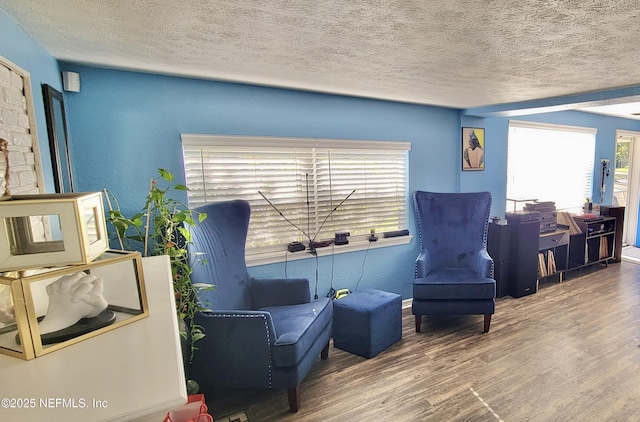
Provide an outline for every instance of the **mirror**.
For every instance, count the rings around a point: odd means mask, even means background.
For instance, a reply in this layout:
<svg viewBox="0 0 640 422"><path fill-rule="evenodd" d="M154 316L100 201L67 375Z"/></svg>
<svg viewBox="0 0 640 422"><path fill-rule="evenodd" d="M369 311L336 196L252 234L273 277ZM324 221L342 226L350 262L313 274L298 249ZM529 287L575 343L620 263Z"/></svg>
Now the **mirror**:
<svg viewBox="0 0 640 422"><path fill-rule="evenodd" d="M9 244L12 256L20 255L59 252L65 251L59 214L48 215L22 216L3 218L3 224L7 227Z"/></svg>
<svg viewBox="0 0 640 422"><path fill-rule="evenodd" d="M43 84L42 87L50 149L54 180L57 193L66 193L74 191L71 165L68 147L66 120L62 93L53 88L47 84Z"/></svg>
<svg viewBox="0 0 640 422"><path fill-rule="evenodd" d="M97 215L98 209L95 207L91 208L84 209L84 213L87 235L89 244L92 245L100 240L101 240L100 232L98 226L98 220Z"/></svg>

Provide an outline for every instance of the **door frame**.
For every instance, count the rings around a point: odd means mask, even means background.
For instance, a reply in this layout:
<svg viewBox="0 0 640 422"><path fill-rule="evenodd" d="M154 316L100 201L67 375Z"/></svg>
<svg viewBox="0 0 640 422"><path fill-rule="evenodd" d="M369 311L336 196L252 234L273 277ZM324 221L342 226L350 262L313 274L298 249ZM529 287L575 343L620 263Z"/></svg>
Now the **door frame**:
<svg viewBox="0 0 640 422"><path fill-rule="evenodd" d="M630 150L629 179L627 189L627 195L625 209L623 235L623 241L630 245L636 245L637 241L638 217L640 181L640 132L618 129L616 132L616 140L614 154L614 158L617 150L618 139L623 138L630 138Z"/></svg>

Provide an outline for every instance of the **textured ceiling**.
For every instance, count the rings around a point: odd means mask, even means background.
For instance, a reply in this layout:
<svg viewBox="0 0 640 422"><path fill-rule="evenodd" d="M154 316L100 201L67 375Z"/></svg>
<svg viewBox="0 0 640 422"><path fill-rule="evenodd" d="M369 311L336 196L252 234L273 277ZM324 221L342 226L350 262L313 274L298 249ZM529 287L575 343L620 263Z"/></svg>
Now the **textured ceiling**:
<svg viewBox="0 0 640 422"><path fill-rule="evenodd" d="M0 0L0 7L58 59L100 66L292 88L459 108L468 108L597 91L640 84L640 33L638 5L636 1L546 0L445 1L405 0L208 0Z"/></svg>

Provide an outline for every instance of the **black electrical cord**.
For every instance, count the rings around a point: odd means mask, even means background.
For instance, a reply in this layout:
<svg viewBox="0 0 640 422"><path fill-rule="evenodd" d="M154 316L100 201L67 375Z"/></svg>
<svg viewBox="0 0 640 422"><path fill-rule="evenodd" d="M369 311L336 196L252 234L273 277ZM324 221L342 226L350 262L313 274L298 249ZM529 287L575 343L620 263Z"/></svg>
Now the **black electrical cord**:
<svg viewBox="0 0 640 422"><path fill-rule="evenodd" d="M315 285L314 300L317 300L318 298L318 293L319 265L319 259L317 254L315 254L315 265L316 263L315 272Z"/></svg>
<svg viewBox="0 0 640 422"><path fill-rule="evenodd" d="M357 291L359 284L364 274L364 270L367 256L372 242L370 241L365 252L362 263L360 276L359 277L356 283L354 290L354 292Z"/></svg>
<svg viewBox="0 0 640 422"><path fill-rule="evenodd" d="M334 271L335 265L335 243L332 244L331 261L330 286L329 290L327 294L327 297L332 299L335 298L336 292L336 291L333 286Z"/></svg>
<svg viewBox="0 0 640 422"><path fill-rule="evenodd" d="M285 252L284 269L284 277L287 278L288 278L287 272L288 264L288 256L289 252L287 251Z"/></svg>
<svg viewBox="0 0 640 422"><path fill-rule="evenodd" d="M331 260L331 266L330 287L328 292L327 297L332 299L335 298L336 292L333 286L334 265L335 259L335 241L332 245ZM330 203L333 210L333 198L332 175L331 164L332 162L331 157L331 153L332 152L328 151L329 180L329 185ZM333 211L331 211L327 217L327 218L332 215ZM333 223L333 217L332 220Z"/></svg>

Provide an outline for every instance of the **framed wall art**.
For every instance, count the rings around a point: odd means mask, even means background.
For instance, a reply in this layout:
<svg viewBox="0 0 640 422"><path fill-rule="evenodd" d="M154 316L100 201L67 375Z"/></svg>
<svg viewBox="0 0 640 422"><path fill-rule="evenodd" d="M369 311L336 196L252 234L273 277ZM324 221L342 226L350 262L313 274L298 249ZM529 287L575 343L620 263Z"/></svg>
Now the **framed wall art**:
<svg viewBox="0 0 640 422"><path fill-rule="evenodd" d="M48 134L56 193L69 193L74 191L68 142L64 102L62 93L46 84L42 86Z"/></svg>
<svg viewBox="0 0 640 422"><path fill-rule="evenodd" d="M463 127L461 139L462 145L462 171L482 171L485 167L485 132L484 128L477 128Z"/></svg>

